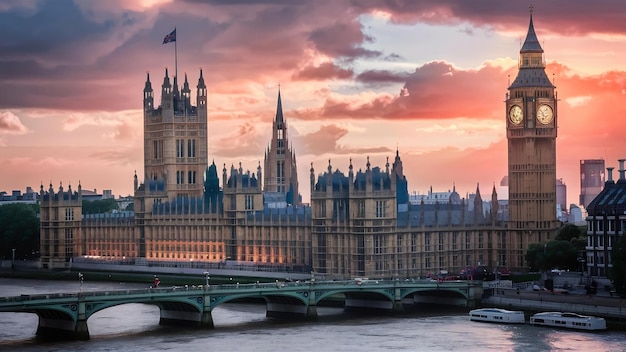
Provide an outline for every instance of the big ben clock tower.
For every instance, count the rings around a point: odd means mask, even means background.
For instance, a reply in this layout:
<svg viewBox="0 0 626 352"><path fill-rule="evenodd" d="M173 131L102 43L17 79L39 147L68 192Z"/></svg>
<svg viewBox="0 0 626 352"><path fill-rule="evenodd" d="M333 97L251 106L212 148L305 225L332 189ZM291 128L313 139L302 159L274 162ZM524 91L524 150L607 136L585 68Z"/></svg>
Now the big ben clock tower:
<svg viewBox="0 0 626 352"><path fill-rule="evenodd" d="M556 213L556 143L558 114L555 87L545 73L545 64L542 48L533 29L532 8L527 36L520 51L518 75L508 89L506 100L506 119L508 146L509 217L509 229L511 236L511 267L526 267L523 257L529 243L542 242L554 237L558 224Z"/></svg>

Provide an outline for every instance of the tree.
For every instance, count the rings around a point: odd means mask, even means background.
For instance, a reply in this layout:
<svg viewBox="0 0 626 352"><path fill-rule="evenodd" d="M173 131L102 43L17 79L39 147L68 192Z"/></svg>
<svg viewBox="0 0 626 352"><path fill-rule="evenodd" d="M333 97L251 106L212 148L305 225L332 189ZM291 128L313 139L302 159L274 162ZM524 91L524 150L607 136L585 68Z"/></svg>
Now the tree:
<svg viewBox="0 0 626 352"><path fill-rule="evenodd" d="M554 240L543 243L536 243L530 244L525 256L531 271L548 270L556 268L568 270L577 270L578 266L578 250L573 244L565 240Z"/></svg>
<svg viewBox="0 0 626 352"><path fill-rule="evenodd" d="M525 256L527 262L529 266L530 271L536 271L545 270L546 266L546 257L545 255L546 251L544 245L545 244L537 243L530 244Z"/></svg>
<svg viewBox="0 0 626 352"><path fill-rule="evenodd" d="M0 257L9 258L13 258L13 249L15 249L16 258L23 259L29 258L37 254L39 250L40 228L38 214L39 205L35 205L19 203L7 204L0 207Z"/></svg>
<svg viewBox="0 0 626 352"><path fill-rule="evenodd" d="M548 269L555 268L566 270L570 270L577 271L579 266L578 259L578 250L573 244L565 240L559 241L549 241L547 245L547 257Z"/></svg>
<svg viewBox="0 0 626 352"><path fill-rule="evenodd" d="M617 242L613 247L611 254L611 260L612 268L610 269L609 276L613 281L613 286L617 293L622 294L626 294L626 236L622 235Z"/></svg>
<svg viewBox="0 0 626 352"><path fill-rule="evenodd" d="M579 227L573 224L569 223L562 226L555 238L556 241L562 240L572 242L572 241L582 237L586 237L585 232Z"/></svg>
<svg viewBox="0 0 626 352"><path fill-rule="evenodd" d="M105 213L109 212L113 210L119 210L119 206L113 197L108 199L97 200L89 201L83 200L82 205L82 214L96 214Z"/></svg>

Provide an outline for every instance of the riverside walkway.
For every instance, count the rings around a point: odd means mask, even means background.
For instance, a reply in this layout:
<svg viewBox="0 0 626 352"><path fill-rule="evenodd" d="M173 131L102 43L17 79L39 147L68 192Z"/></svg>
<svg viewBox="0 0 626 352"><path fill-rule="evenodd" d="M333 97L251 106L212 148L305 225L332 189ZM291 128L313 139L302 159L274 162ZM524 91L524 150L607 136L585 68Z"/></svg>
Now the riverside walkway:
<svg viewBox="0 0 626 352"><path fill-rule="evenodd" d="M520 290L508 288L494 289L493 295L482 299L481 305L537 311L554 311L575 312L581 314L600 316L607 318L622 320L626 319L626 300L622 298L605 295L569 294L555 293L548 291L538 291Z"/></svg>
<svg viewBox="0 0 626 352"><path fill-rule="evenodd" d="M310 319L317 317L316 307L319 303L332 297L343 296L346 309L357 308L384 309L394 311L402 311L405 304L411 304L424 302L473 307L479 302L483 293L482 281L449 281L439 282L427 280L350 280L348 281L322 281L288 282L191 286L96 292L82 292L0 297L0 312L26 312L38 314L39 320L36 336L47 338L89 339L87 320L98 311L115 306L131 303L155 304L160 310L160 324L193 326L201 328L214 328L211 310L224 303L236 300L258 298L265 299L268 317L294 316Z"/></svg>

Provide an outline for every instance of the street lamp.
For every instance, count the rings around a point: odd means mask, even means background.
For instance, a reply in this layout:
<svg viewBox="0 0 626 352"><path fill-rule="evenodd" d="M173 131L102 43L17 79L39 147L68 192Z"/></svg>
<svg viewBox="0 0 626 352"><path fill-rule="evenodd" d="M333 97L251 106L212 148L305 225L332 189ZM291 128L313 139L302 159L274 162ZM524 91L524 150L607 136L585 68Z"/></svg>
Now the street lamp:
<svg viewBox="0 0 626 352"><path fill-rule="evenodd" d="M581 255L579 258L578 256L578 262L579 260L581 270L580 285L584 284L583 283L584 270L584 266L585 258L584 259Z"/></svg>
<svg viewBox="0 0 626 352"><path fill-rule="evenodd" d="M16 248L13 248L12 251L12 269L16 268L15 267L14 262L15 264L15 256Z"/></svg>
<svg viewBox="0 0 626 352"><path fill-rule="evenodd" d="M78 276L80 284L80 290L82 293L82 288L84 279L84 275L82 273L78 273Z"/></svg>
<svg viewBox="0 0 626 352"><path fill-rule="evenodd" d="M208 289L209 285L210 274L207 270L205 273L204 271L205 277L205 284Z"/></svg>

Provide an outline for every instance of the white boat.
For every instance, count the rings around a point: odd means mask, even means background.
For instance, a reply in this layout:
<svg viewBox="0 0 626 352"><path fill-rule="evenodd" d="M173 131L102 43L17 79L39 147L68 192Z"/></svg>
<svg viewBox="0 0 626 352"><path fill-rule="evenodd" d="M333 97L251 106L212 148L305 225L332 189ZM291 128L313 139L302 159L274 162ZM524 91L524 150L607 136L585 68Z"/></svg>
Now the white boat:
<svg viewBox="0 0 626 352"><path fill-rule="evenodd" d="M576 313L564 312L543 312L532 315L530 319L530 324L533 325L549 326L556 327L583 330L604 330L607 328L605 318L582 315Z"/></svg>
<svg viewBox="0 0 626 352"><path fill-rule="evenodd" d="M482 308L469 311L470 320L473 321L489 322L506 323L525 323L525 317L523 311L513 311L504 309L496 308Z"/></svg>

